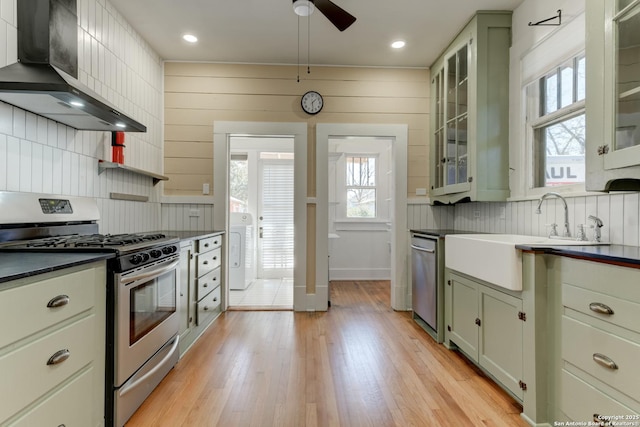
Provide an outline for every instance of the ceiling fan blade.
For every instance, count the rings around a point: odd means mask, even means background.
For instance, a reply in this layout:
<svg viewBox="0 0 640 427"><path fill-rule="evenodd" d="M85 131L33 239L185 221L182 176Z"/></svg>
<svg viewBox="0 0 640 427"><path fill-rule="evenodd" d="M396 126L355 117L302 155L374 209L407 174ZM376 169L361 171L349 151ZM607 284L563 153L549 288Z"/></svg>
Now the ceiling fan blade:
<svg viewBox="0 0 640 427"><path fill-rule="evenodd" d="M353 24L356 20L355 17L334 3L330 0L314 0L313 2L318 10L327 17L327 19L341 31L343 31Z"/></svg>

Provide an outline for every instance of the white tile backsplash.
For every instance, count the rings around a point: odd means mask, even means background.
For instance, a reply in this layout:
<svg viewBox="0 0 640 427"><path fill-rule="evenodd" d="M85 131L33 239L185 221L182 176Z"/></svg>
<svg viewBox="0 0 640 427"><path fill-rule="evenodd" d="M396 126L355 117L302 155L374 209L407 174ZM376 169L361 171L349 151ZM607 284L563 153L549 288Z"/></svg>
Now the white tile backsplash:
<svg viewBox="0 0 640 427"><path fill-rule="evenodd" d="M98 176L98 159L110 160L110 132L80 131L0 102L0 190L75 195L97 198L101 214L100 232L114 233L155 230L160 229L160 203L161 185L153 186L152 179L128 172L107 170ZM113 6L107 0L78 0L78 53L79 79L116 107L148 127L147 133L126 133L125 165L161 174L163 168L162 145L162 75L162 60L132 28ZM17 62L16 0L0 0L0 67ZM111 191L146 196L151 200L147 203L119 201L109 199Z"/></svg>

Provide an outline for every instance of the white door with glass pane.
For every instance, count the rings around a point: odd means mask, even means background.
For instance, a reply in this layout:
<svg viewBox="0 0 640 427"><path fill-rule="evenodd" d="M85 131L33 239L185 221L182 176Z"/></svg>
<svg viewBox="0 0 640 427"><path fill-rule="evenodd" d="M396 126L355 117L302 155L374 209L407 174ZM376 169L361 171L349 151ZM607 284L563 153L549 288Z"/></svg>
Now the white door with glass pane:
<svg viewBox="0 0 640 427"><path fill-rule="evenodd" d="M258 218L257 222L258 232L258 278L280 278L293 276L294 258L294 163L293 159L263 159L260 160L260 172Z"/></svg>

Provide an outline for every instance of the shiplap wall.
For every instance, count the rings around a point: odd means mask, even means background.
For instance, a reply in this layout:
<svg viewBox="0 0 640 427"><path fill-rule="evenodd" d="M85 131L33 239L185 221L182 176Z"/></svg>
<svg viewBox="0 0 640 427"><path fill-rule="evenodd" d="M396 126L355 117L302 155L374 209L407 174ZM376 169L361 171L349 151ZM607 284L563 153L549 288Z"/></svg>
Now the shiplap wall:
<svg viewBox="0 0 640 427"><path fill-rule="evenodd" d="M297 71L296 66L167 62L165 66L165 173L171 180L164 186L167 195L202 195L202 184L209 183L212 189L214 173L212 157L213 121L293 122L307 122L309 126L310 166L314 163L312 145L315 140L315 123L374 123L409 124L409 138L407 174L409 195L415 194L415 188L428 188L428 153L429 71L425 69L388 69L311 66L311 73L302 75L300 83L296 81ZM326 104L318 116L309 116L303 113L300 106L300 95L309 90L316 90L323 94ZM316 182L311 175L309 181Z"/></svg>
<svg viewBox="0 0 640 427"><path fill-rule="evenodd" d="M110 170L98 175L98 159L109 159L110 132L79 131L0 102L0 191L38 192L95 197L101 213L100 232L113 233L156 230L160 225L160 186L153 186L151 179L127 172ZM162 83L163 77L161 60L109 2L104 0L78 0L78 50L79 80L121 110L147 126L148 133L126 133L125 164L161 174L163 165L162 144ZM17 61L16 0L0 0L0 67ZM111 192L149 196L150 203L116 201L108 198Z"/></svg>

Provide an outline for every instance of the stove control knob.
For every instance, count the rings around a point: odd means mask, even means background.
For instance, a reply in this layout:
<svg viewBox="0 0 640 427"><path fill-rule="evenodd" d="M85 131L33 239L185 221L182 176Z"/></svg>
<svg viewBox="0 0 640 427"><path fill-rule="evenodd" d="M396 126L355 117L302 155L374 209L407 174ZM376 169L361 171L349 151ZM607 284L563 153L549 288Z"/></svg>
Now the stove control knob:
<svg viewBox="0 0 640 427"><path fill-rule="evenodd" d="M163 251L155 249L157 250L151 250L150 253L151 257L156 258L160 257L162 254L162 252Z"/></svg>
<svg viewBox="0 0 640 427"><path fill-rule="evenodd" d="M148 261L150 257L149 254L145 253L141 253L142 260L144 261Z"/></svg>
<svg viewBox="0 0 640 427"><path fill-rule="evenodd" d="M143 261L143 257L139 254L135 254L130 258L130 262L135 265L140 263Z"/></svg>
<svg viewBox="0 0 640 427"><path fill-rule="evenodd" d="M162 252L167 255L173 253L177 251L177 248L174 246L167 246L162 249Z"/></svg>

